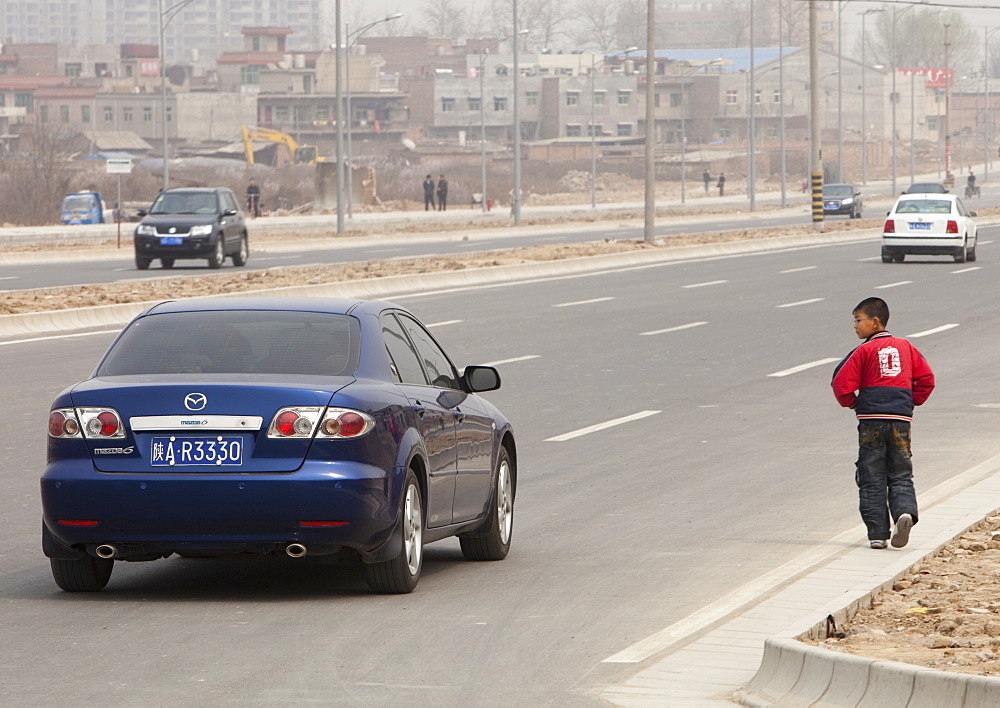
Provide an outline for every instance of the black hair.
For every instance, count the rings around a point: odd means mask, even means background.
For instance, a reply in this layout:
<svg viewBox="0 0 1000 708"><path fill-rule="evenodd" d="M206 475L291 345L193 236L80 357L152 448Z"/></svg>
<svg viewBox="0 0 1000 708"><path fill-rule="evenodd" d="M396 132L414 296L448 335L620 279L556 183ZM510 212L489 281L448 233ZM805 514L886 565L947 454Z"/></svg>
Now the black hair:
<svg viewBox="0 0 1000 708"><path fill-rule="evenodd" d="M870 318L878 318L882 325L886 326L889 320L890 314L888 306L886 302L880 298L874 297L870 297L863 300L854 308L853 312L861 312Z"/></svg>

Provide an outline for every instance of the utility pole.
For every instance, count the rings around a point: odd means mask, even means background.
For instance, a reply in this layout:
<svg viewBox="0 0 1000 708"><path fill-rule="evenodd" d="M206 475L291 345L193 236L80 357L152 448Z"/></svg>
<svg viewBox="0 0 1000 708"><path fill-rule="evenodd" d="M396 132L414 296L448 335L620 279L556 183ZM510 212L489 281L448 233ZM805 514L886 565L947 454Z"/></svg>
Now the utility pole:
<svg viewBox="0 0 1000 708"><path fill-rule="evenodd" d="M655 137L655 113L654 109L655 91L655 0L647 0L646 75L646 92L645 121L646 125L645 158L646 173L645 178L644 239L645 243L653 243L655 236L655 155L654 149Z"/></svg>
<svg viewBox="0 0 1000 708"><path fill-rule="evenodd" d="M810 82L810 160L812 221L814 230L820 230L824 218L822 198L823 177L821 139L821 125L819 73L819 30L817 14L817 3L809 2L809 54L810 64L809 68Z"/></svg>

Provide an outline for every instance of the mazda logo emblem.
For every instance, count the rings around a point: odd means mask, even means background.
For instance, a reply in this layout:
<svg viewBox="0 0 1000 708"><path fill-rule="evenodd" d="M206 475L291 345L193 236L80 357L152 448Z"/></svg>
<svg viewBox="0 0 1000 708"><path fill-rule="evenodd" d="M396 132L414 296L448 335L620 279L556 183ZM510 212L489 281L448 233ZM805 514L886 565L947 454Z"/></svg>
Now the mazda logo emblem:
<svg viewBox="0 0 1000 708"><path fill-rule="evenodd" d="M199 393L190 393L184 397L184 404L187 409L193 411L198 411L203 409L207 403L207 398L205 394Z"/></svg>

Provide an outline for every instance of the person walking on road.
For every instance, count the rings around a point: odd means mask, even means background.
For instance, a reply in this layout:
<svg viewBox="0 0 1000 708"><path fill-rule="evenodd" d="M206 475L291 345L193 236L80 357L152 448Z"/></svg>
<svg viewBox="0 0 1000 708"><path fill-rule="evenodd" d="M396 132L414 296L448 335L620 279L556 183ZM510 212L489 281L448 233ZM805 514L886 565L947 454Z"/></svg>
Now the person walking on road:
<svg viewBox="0 0 1000 708"><path fill-rule="evenodd" d="M437 193L438 205L438 211L446 211L448 190L448 183L443 174L440 174L436 189Z"/></svg>
<svg viewBox="0 0 1000 708"><path fill-rule="evenodd" d="M250 178L249 183L246 189L246 201L248 213L254 218L260 217L260 189L254 178Z"/></svg>
<svg viewBox="0 0 1000 708"><path fill-rule="evenodd" d="M860 302L853 311L855 333L864 341L837 365L832 381L833 392L841 406L854 410L858 420L859 446L855 480L859 490L859 508L871 549L885 549L888 540L895 549L907 546L911 527L918 522L917 502L912 477L911 442L911 423L914 406L922 405L934 390L935 380L930 365L908 340L891 335L885 328L889 318L888 304L880 298L870 297ZM890 537L890 521L894 521L895 525Z"/></svg>
<svg viewBox="0 0 1000 708"><path fill-rule="evenodd" d="M705 193L708 193L711 180L710 172L706 168L703 172L702 177L704 185L704 189Z"/></svg>
<svg viewBox="0 0 1000 708"><path fill-rule="evenodd" d="M435 184L431 174L427 174L422 184L424 195L425 211L435 209L435 202L434 198L435 188Z"/></svg>
<svg viewBox="0 0 1000 708"><path fill-rule="evenodd" d="M724 191L725 183L726 179L724 173L719 172L720 174L717 180L717 183L720 197L724 196Z"/></svg>

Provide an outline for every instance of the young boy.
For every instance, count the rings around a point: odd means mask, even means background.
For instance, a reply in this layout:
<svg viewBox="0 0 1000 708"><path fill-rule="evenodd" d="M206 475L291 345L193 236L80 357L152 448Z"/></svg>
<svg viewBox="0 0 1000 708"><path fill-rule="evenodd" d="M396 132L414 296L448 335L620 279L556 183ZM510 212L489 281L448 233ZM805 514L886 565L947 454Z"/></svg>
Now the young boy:
<svg viewBox="0 0 1000 708"><path fill-rule="evenodd" d="M841 405L855 410L859 423L859 455L856 465L856 482L859 489L860 511L872 549L885 549L890 535L890 513L896 524L891 536L891 546L901 548L907 544L911 527L918 521L917 504L912 478L910 425L914 406L924 404L934 388L934 375L929 365L917 349L906 340L892 336L885 329L889 319L889 308L883 299L871 297L861 301L854 310L854 327L858 337L864 341L837 366L832 381L834 394Z"/></svg>

